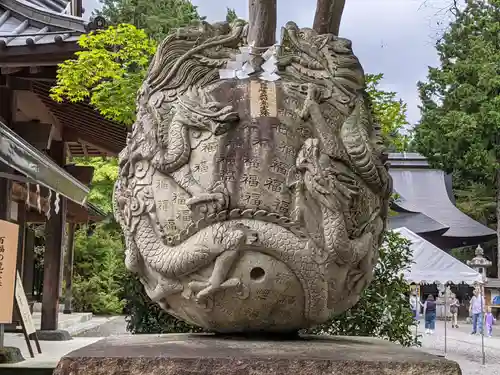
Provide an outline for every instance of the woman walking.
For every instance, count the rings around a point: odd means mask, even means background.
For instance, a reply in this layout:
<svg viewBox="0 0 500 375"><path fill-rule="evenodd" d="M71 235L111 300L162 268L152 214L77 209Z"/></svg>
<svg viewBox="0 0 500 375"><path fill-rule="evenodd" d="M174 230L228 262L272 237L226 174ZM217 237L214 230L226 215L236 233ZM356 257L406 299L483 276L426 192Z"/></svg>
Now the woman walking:
<svg viewBox="0 0 500 375"><path fill-rule="evenodd" d="M427 299L424 304L424 310L425 324L426 334L433 334L435 329L436 313L436 303L433 295L428 295Z"/></svg>

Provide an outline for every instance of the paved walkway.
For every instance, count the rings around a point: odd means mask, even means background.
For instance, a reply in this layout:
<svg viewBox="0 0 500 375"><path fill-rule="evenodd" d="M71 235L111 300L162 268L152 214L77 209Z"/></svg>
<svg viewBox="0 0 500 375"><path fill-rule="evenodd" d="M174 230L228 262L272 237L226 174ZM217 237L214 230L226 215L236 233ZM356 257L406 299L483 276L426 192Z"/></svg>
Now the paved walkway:
<svg viewBox="0 0 500 375"><path fill-rule="evenodd" d="M500 375L500 326L494 327L493 338L484 337L485 357L486 365L482 367L482 362L481 335L471 335L472 326L467 324L462 323L458 329L452 329L449 323L447 325L446 345L447 349L445 354L445 333L444 322L438 321L434 335L425 335L423 328L423 321L419 328L418 332L424 336L421 338L422 344L422 349L433 354L444 355L449 359L458 362L462 369L464 375Z"/></svg>
<svg viewBox="0 0 500 375"><path fill-rule="evenodd" d="M421 339L422 343L422 350L438 355L444 355L449 359L459 363L464 375L500 375L500 325L495 327L492 338L484 338L486 365L482 366L481 336L470 336L471 325L463 324L457 329L451 329L451 325L447 323L446 355L445 349L444 322L438 321L434 335L425 335L423 331L423 324L418 328L418 333L423 335ZM89 344L102 337L121 335L128 335L125 318L120 316L115 317L94 317L90 321L77 324L69 329L75 338L72 342L59 343L41 342L44 355L36 359L38 360L54 362L55 358L79 347ZM26 346L21 335L9 335L6 339L6 344L20 347L28 358L26 351Z"/></svg>

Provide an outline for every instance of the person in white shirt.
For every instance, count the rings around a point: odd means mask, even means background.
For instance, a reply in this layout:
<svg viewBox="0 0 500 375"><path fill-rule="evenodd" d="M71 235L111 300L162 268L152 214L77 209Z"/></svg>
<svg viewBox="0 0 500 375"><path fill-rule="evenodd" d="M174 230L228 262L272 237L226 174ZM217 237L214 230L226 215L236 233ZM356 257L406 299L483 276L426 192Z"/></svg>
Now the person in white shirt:
<svg viewBox="0 0 500 375"><path fill-rule="evenodd" d="M409 303L410 301L410 307L412 311L413 317L416 321L417 319L418 321L419 317L418 311L419 313L421 303L420 302L416 294L417 293L413 291L410 296Z"/></svg>

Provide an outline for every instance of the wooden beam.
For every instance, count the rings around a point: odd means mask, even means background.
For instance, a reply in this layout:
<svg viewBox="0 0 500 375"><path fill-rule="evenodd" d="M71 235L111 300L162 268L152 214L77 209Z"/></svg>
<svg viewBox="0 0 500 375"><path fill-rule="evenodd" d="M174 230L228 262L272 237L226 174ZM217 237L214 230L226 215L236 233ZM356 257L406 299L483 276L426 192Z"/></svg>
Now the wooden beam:
<svg viewBox="0 0 500 375"><path fill-rule="evenodd" d="M63 61L73 58L75 52L81 50L76 41L59 44L54 43L39 45L35 44L35 49L28 46L20 46L10 47L4 50L0 49L0 67L19 67L42 66L56 66Z"/></svg>
<svg viewBox="0 0 500 375"><path fill-rule="evenodd" d="M31 91L32 86L30 81L19 78L17 78L13 76L6 76L6 78L7 86L13 90L18 91Z"/></svg>
<svg viewBox="0 0 500 375"><path fill-rule="evenodd" d="M66 153L68 161L71 162L73 161L73 154L71 153L71 149L69 143L65 143L66 145Z"/></svg>
<svg viewBox="0 0 500 375"><path fill-rule="evenodd" d="M47 330L51 331L59 329L58 328L59 295L61 275L61 262L63 247L64 230L66 222L67 201L65 197L60 197L60 209L58 213L52 212L52 214L45 224L45 238L44 269L41 320L41 330ZM53 141L49 151L49 155L58 165L63 166L65 163L65 146L63 141ZM51 207L56 199L55 195L53 193Z"/></svg>
<svg viewBox="0 0 500 375"><path fill-rule="evenodd" d="M105 142L108 138L101 138L101 140L98 140L98 134L94 133L95 132L89 130L87 134L83 134L79 131L75 129L68 126L64 126L63 139L67 142L77 142L81 144L83 149L84 145L92 147L100 151L104 154L109 155L116 155L122 150L111 150ZM67 119L66 115L60 115L57 111L56 115L61 117L64 123Z"/></svg>
<svg viewBox="0 0 500 375"><path fill-rule="evenodd" d="M249 25L248 38L247 36L248 43L255 43L255 47L266 47L274 45L276 41L277 13L277 4L276 0L249 0Z"/></svg>
<svg viewBox="0 0 500 375"><path fill-rule="evenodd" d="M22 68L16 67L2 67L0 71L2 73L0 74L8 75L16 73L22 70Z"/></svg>
<svg viewBox="0 0 500 375"><path fill-rule="evenodd" d="M92 180L94 173L94 167L90 166L78 166L73 164L69 164L64 166L64 169L79 181L84 184L88 186L89 186L92 181Z"/></svg>
<svg viewBox="0 0 500 375"><path fill-rule="evenodd" d="M345 0L317 0L316 10L313 25L313 29L319 34L332 34L338 36L339 34L341 20L343 12L345 5Z"/></svg>
<svg viewBox="0 0 500 375"><path fill-rule="evenodd" d="M12 129L22 138L35 147L40 150L42 150L46 148L49 139L52 126L51 124L41 123L37 121L31 121L27 122L19 122L13 123Z"/></svg>
<svg viewBox="0 0 500 375"><path fill-rule="evenodd" d="M11 196L11 200L24 204L26 204L27 195L28 193L26 187L19 183L14 182L12 185ZM37 193L34 191L29 191L29 198L28 203L29 207L38 212L38 207L37 203L38 197ZM47 211L49 206L48 201L44 196L40 196L41 210L43 215Z"/></svg>

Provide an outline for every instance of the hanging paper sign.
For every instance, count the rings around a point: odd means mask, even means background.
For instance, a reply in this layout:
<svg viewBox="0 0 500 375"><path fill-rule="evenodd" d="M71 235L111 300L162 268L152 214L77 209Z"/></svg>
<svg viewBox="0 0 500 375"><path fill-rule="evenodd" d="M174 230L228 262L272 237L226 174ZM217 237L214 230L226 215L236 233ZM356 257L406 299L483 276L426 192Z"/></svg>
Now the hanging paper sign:
<svg viewBox="0 0 500 375"><path fill-rule="evenodd" d="M19 229L18 225L4 220L0 220L0 302L0 324L7 324L12 323L12 318L14 303L14 296L16 272L16 266L18 246L18 235Z"/></svg>
<svg viewBox="0 0 500 375"><path fill-rule="evenodd" d="M30 335L36 332L35 325L31 314L28 301L23 287L21 278L18 271L16 272L17 276L16 279L15 296L18 309L20 316L21 321L22 319L23 326L27 334Z"/></svg>

